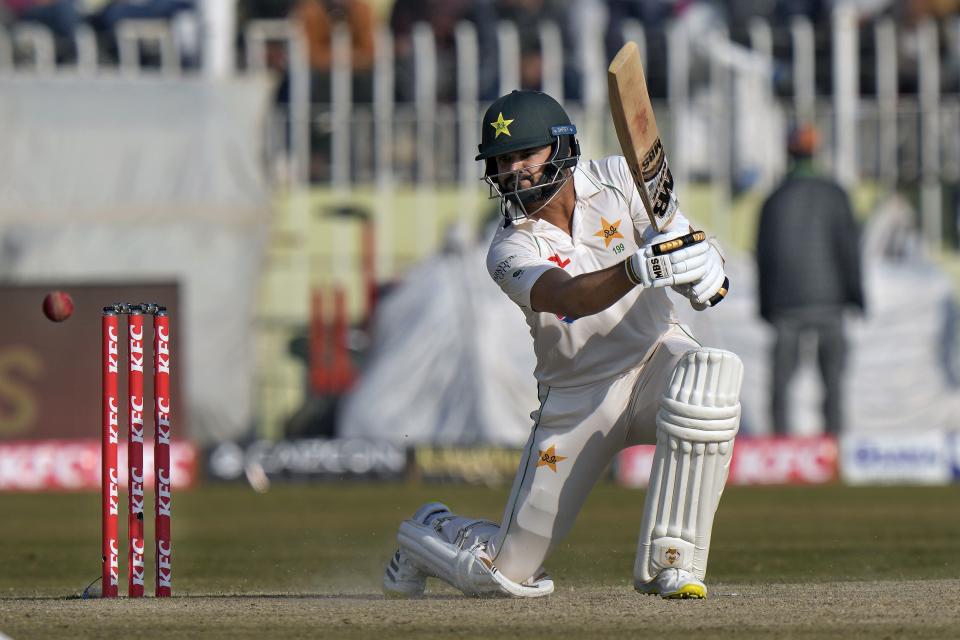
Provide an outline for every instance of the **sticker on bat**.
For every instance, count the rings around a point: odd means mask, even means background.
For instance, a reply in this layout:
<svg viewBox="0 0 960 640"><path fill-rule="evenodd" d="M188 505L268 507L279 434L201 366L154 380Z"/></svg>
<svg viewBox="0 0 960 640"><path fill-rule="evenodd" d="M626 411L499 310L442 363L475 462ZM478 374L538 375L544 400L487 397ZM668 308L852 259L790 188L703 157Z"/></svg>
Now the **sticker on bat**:
<svg viewBox="0 0 960 640"><path fill-rule="evenodd" d="M654 179L661 170L666 161L665 156L660 138L658 137L645 155L641 163L642 178L645 183Z"/></svg>
<svg viewBox="0 0 960 640"><path fill-rule="evenodd" d="M641 170L644 182L654 217L658 220L671 220L678 206L677 198L674 192L674 180L666 159L661 141L658 137L644 158L641 164Z"/></svg>
<svg viewBox="0 0 960 640"><path fill-rule="evenodd" d="M659 220L668 220L672 218L678 206L678 202L674 190L674 180L667 164L664 163L663 170L657 177L650 181L646 182L646 187L650 198L654 216Z"/></svg>

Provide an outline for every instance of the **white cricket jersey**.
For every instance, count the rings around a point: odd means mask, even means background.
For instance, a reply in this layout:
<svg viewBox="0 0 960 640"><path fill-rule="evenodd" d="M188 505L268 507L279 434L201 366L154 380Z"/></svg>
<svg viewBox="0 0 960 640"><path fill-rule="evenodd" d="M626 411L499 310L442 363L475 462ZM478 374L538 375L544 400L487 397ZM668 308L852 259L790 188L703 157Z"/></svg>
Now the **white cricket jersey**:
<svg viewBox="0 0 960 640"><path fill-rule="evenodd" d="M600 160L579 162L573 176L576 198L571 235L543 220L523 219L497 231L487 254L488 271L498 285L523 310L533 338L537 362L535 377L541 384L560 387L583 385L614 376L637 366L649 350L676 319L673 306L663 288L645 289L637 286L607 309L596 314L572 320L531 310L530 292L537 279L550 268L561 268L571 275L593 272L622 262L640 248L643 235L650 225L624 157L613 156ZM678 212L670 228L687 232L690 223Z"/></svg>

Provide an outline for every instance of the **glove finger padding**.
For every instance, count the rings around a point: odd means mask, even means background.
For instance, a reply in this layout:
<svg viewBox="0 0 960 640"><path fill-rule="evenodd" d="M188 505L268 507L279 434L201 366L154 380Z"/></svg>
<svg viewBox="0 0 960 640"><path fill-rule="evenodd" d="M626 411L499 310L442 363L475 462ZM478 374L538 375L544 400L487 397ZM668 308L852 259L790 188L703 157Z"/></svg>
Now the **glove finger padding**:
<svg viewBox="0 0 960 640"><path fill-rule="evenodd" d="M686 284L679 284L686 278L674 277L677 284L673 286L674 290L690 300L692 307L698 311L717 304L725 297L729 283L725 275L723 257L713 240L702 243L703 254L690 259L682 261L685 266L693 265L698 260L702 260L704 265L699 277ZM700 248L696 245L687 245L681 251ZM679 265L672 265L676 271Z"/></svg>
<svg viewBox="0 0 960 640"><path fill-rule="evenodd" d="M684 270L677 272L678 266L673 264L674 273L668 285L681 285L693 283L700 281L707 274L707 264L692 264L688 261L681 264L679 268Z"/></svg>
<svg viewBox="0 0 960 640"><path fill-rule="evenodd" d="M707 268L706 273L703 278L692 284L690 297L698 302L703 303L707 302L721 288L724 278L724 273L723 266L718 256L716 260L711 260Z"/></svg>

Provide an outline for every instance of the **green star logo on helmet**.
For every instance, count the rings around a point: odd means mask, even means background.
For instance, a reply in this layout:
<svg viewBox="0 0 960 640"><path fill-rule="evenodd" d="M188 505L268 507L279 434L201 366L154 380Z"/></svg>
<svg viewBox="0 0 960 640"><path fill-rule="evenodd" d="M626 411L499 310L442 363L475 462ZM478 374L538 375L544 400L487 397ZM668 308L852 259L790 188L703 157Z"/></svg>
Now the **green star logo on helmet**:
<svg viewBox="0 0 960 640"><path fill-rule="evenodd" d="M498 138L501 133L511 136L508 126L515 121L513 119L507 120L504 119L502 112L500 112L497 120L488 124L495 128L495 138Z"/></svg>

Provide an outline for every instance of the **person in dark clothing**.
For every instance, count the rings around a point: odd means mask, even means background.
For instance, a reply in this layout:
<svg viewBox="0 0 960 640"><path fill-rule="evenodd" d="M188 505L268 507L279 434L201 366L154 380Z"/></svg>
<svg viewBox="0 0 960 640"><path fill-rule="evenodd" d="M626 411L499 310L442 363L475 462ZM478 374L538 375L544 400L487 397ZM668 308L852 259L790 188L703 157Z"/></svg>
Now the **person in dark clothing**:
<svg viewBox="0 0 960 640"><path fill-rule="evenodd" d="M800 126L791 133L788 148L793 165L785 179L763 203L756 245L761 316L775 328L776 340L772 355L772 415L774 433L782 435L788 433L787 389L798 363L800 337L806 334L814 334L817 340L818 362L825 389L823 407L825 431L836 436L844 427L842 386L846 355L846 342L842 323L844 307L864 308L858 229L846 191L832 180L816 175L813 165L813 155L818 143L818 133L810 126Z"/></svg>

